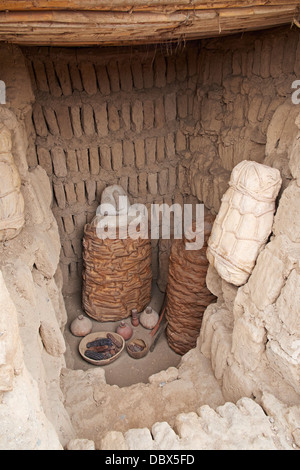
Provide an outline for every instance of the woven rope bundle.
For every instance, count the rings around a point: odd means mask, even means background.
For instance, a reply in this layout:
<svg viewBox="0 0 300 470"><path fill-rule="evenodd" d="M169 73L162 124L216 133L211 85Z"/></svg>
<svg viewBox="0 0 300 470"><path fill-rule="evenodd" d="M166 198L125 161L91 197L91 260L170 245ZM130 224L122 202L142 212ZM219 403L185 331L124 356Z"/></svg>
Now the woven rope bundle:
<svg viewBox="0 0 300 470"><path fill-rule="evenodd" d="M216 300L215 296L209 291L206 285L206 277L208 266L208 261L206 256L207 242L211 231L214 218L210 215L206 215L204 229L204 244L202 248L198 250L186 250L185 245L186 240L174 240L171 248L169 264L167 295L166 319L168 323L166 333L169 346L177 353L182 355L196 346L196 342L199 335L203 314L208 305Z"/></svg>
<svg viewBox="0 0 300 470"><path fill-rule="evenodd" d="M83 272L83 293L82 300L84 309L87 314L98 321L118 321L131 316L131 310L135 308L140 312L148 305L151 299L151 284L152 280L151 261L151 240L141 238L135 239L128 237L124 239L102 239L97 236L96 229L92 224L87 224L84 229L83 252L84 267Z"/></svg>

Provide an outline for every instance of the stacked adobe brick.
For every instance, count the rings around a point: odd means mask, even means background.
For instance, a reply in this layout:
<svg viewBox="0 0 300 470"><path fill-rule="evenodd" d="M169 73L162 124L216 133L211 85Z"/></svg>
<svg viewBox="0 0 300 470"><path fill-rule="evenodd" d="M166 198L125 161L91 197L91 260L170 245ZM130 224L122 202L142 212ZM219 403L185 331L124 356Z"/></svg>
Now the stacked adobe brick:
<svg viewBox="0 0 300 470"><path fill-rule="evenodd" d="M196 92L197 78L197 47L190 47L178 53L165 54L153 49L122 50L106 49L66 49L32 48L25 51L36 97L33 113L33 121L36 132L36 153L31 155L30 167L41 165L47 172L53 186L54 202L53 210L59 226L62 245L61 260L65 283L65 292L76 290L80 285L82 262L82 238L84 224L94 216L103 189L109 184L119 184L127 191L132 202L146 203L150 209L150 203L168 204L189 202L189 189L186 175L189 158L188 143L189 129L183 123L189 119L191 129L199 117L198 100ZM159 264L159 240L152 240L154 278L158 278ZM164 242L162 253L163 263L165 247ZM166 278L166 269L161 268L163 274Z"/></svg>

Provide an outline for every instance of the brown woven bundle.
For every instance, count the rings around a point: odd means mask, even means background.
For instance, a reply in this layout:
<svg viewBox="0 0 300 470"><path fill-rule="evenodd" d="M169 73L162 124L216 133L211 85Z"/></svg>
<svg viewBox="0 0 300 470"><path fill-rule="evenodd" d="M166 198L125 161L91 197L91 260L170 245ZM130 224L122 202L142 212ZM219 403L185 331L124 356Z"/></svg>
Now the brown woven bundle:
<svg viewBox="0 0 300 470"><path fill-rule="evenodd" d="M98 321L118 321L131 316L131 310L135 308L140 312L148 305L151 299L151 284L152 280L151 261L151 239L133 239L129 237L125 239L102 239L98 237L94 226L87 224L84 229L83 252L83 293L82 297L83 307L87 314Z"/></svg>
<svg viewBox="0 0 300 470"><path fill-rule="evenodd" d="M185 239L181 240L174 240L171 248L168 277L166 318L168 322L166 334L169 346L177 353L182 355L196 346L196 342L199 335L203 314L208 305L216 300L215 296L209 291L206 285L206 277L208 266L208 261L206 256L207 242L211 231L214 218L210 215L205 215L204 238L204 243L203 248L196 250L185 250Z"/></svg>

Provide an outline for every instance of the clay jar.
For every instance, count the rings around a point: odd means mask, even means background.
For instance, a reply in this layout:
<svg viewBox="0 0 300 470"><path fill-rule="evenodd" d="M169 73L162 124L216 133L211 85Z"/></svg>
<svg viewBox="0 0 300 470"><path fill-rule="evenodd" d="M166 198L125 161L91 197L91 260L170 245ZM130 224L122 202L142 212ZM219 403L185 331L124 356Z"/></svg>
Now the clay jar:
<svg viewBox="0 0 300 470"><path fill-rule="evenodd" d="M132 317L131 322L134 327L138 326L139 324L138 312L137 309L133 309L132 312Z"/></svg>
<svg viewBox="0 0 300 470"><path fill-rule="evenodd" d="M123 337L125 341L126 341L132 337L133 331L130 325L123 321L121 321L121 322L117 328L116 331L116 333Z"/></svg>
<svg viewBox="0 0 300 470"><path fill-rule="evenodd" d="M153 329L156 325L159 319L159 317L158 313L149 306L141 313L140 318L140 322L143 327L147 329Z"/></svg>
<svg viewBox="0 0 300 470"><path fill-rule="evenodd" d="M75 336L79 336L81 337L85 336L91 332L92 328L92 321L83 315L81 314L74 320L73 321L70 326L71 333Z"/></svg>

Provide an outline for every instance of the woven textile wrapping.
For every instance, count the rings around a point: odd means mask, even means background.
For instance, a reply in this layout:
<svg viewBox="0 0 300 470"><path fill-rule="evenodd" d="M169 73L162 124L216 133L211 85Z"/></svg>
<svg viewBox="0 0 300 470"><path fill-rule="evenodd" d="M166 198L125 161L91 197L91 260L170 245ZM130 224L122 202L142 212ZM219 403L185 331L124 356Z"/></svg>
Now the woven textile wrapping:
<svg viewBox="0 0 300 470"><path fill-rule="evenodd" d="M281 186L282 182L279 170L251 161L242 161L232 171L229 188L223 196L220 210L216 218L209 241L207 254L209 261L215 268L223 279L237 286L241 286L246 283L255 265L257 257L265 245L272 230L275 208L275 201Z"/></svg>
<svg viewBox="0 0 300 470"><path fill-rule="evenodd" d="M204 244L202 248L197 250L187 250L185 246L186 239L178 240L174 240L171 248L169 266L167 292L167 298L166 319L168 323L166 333L169 346L177 353L182 355L196 346L196 342L200 332L203 314L208 305L216 300L215 296L209 291L206 285L206 277L208 266L208 261L206 256L207 242L213 225L214 217L206 214L204 228Z"/></svg>
<svg viewBox="0 0 300 470"><path fill-rule="evenodd" d="M85 226L83 244L83 292L82 296L83 308L88 315L98 321L118 321L131 316L131 310L135 308L140 312L148 305L151 299L151 284L152 280L151 259L151 240L140 238L134 239L130 237L123 239L98 238L95 226L91 223Z"/></svg>

